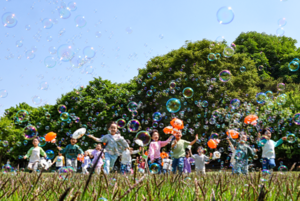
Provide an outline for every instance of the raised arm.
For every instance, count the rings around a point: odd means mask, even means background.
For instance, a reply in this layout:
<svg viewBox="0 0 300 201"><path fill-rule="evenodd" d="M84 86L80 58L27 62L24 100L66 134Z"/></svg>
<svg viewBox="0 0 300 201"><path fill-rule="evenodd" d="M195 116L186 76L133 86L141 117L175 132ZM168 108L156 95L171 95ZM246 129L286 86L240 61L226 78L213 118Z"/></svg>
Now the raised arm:
<svg viewBox="0 0 300 201"><path fill-rule="evenodd" d="M91 135L87 135L88 137L93 139L94 140L98 142L106 142L106 136L104 136L100 138L96 138L95 136Z"/></svg>
<svg viewBox="0 0 300 201"><path fill-rule="evenodd" d="M174 136L170 136L166 141L159 141L161 147L163 147L169 144L171 141L173 137Z"/></svg>
<svg viewBox="0 0 300 201"><path fill-rule="evenodd" d="M191 141L189 145L192 145L196 143L198 139L198 133L197 135L196 133L195 138L192 142Z"/></svg>

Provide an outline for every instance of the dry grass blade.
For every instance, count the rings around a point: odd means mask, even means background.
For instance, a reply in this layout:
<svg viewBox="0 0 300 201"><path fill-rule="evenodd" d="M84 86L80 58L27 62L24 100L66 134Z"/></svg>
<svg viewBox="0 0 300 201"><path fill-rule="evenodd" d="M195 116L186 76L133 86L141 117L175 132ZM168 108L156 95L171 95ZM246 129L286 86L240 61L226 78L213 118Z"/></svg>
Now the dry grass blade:
<svg viewBox="0 0 300 201"><path fill-rule="evenodd" d="M234 194L231 199L231 201L235 201L234 200L236 196L236 194L237 192L235 188Z"/></svg>
<svg viewBox="0 0 300 201"><path fill-rule="evenodd" d="M121 196L119 197L119 201L120 200L129 193L138 185L140 184L140 181L141 183L144 179L146 175L145 175L140 179L132 186Z"/></svg>
<svg viewBox="0 0 300 201"><path fill-rule="evenodd" d="M214 189L212 189L211 197L210 200L212 201L216 201L215 196Z"/></svg>
<svg viewBox="0 0 300 201"><path fill-rule="evenodd" d="M260 193L258 199L258 201L264 201L266 194L264 191L264 185L262 185L261 188Z"/></svg>
<svg viewBox="0 0 300 201"><path fill-rule="evenodd" d="M63 201L67 196L68 192L70 191L70 187L68 188L67 188L65 192L60 196L59 201Z"/></svg>

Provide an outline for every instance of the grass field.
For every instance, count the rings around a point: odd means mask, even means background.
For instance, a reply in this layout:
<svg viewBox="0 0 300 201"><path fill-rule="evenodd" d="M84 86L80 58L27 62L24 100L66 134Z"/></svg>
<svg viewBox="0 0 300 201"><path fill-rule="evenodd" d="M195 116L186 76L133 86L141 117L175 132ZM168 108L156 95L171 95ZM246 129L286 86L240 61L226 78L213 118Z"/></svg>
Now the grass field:
<svg viewBox="0 0 300 201"><path fill-rule="evenodd" d="M277 172L272 174L264 175L260 172L251 173L247 176L241 175L232 175L228 172L212 173L205 175L197 175L193 173L189 175L152 175L145 175L137 172L132 175L125 176L118 173L111 174L107 176L103 174L99 175L93 174L82 199L82 196L89 176L76 173L59 174L55 173L50 174L48 173L31 174L23 172L0 174L0 200L66 200L138 200L183 200L187 201L192 200L270 200L300 200L300 174L297 172L287 172L283 173Z"/></svg>

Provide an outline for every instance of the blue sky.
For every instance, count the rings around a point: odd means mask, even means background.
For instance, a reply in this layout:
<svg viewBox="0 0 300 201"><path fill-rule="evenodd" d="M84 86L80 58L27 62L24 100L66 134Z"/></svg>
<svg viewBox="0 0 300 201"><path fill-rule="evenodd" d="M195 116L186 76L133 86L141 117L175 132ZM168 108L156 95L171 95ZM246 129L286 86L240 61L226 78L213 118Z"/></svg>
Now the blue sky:
<svg viewBox="0 0 300 201"><path fill-rule="evenodd" d="M24 101L33 106L40 106L46 103L54 104L58 97L81 85L85 86L94 77L100 76L104 79L108 79L114 82L126 82L136 76L139 68L143 68L148 60L155 56L164 54L183 45L186 40L194 41L205 39L215 40L222 35L228 42L232 42L241 32L256 31L276 35L279 19L286 18L287 23L284 27L284 35L300 41L298 9L300 5L300 0L216 0L212 1L196 0L179 1L175 0L129 0L125 1L117 0L80 0L76 1L44 0L0 0L0 17L8 12L13 13L18 21L16 27L10 28L3 26L1 17L0 32L0 60L1 64L0 85L0 90L7 90L7 96L0 99L0 115L5 109ZM95 50L96 55L79 69L72 67L71 62L61 62L56 54L50 54L49 48L54 46L57 50L63 44L68 45L74 53L76 58L79 56L84 57L84 48L91 47ZM216 13L222 6L231 7L235 15L232 22L226 25L218 23ZM60 19L59 9L64 7L64 2L67 6L70 2L75 2L77 7L76 11L70 11L70 17L66 19ZM47 68L44 61L47 56L53 56L57 65L52 68ZM83 28L76 27L75 17L84 17L86 24ZM50 29L45 29L43 21L46 17L55 23ZM34 50L34 58L28 60L25 52ZM47 90L42 90L39 83L45 83L49 86ZM22 47L17 47L16 42L22 40ZM47 41L48 37L52 37L52 41ZM30 30L25 29L29 24Z"/></svg>

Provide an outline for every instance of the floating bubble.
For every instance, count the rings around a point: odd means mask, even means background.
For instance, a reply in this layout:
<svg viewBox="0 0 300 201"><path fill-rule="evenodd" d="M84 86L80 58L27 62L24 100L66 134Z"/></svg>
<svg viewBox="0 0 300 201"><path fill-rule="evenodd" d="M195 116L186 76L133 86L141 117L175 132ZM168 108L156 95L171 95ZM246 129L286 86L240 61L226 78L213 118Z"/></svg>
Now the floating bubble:
<svg viewBox="0 0 300 201"><path fill-rule="evenodd" d="M147 146L151 141L151 137L148 131L141 131L137 133L135 137L136 140L141 140L143 142L143 146Z"/></svg>
<svg viewBox="0 0 300 201"><path fill-rule="evenodd" d="M3 142L2 140L2 144L5 148L6 147L9 145L9 142L5 140Z"/></svg>
<svg viewBox="0 0 300 201"><path fill-rule="evenodd" d="M127 127L128 131L133 133L137 132L141 129L141 125L139 121L135 119L132 119L134 120L130 120L127 124Z"/></svg>
<svg viewBox="0 0 300 201"><path fill-rule="evenodd" d="M81 28L85 27L87 23L84 16L78 15L80 16L76 16L74 20L76 25L76 27Z"/></svg>
<svg viewBox="0 0 300 201"><path fill-rule="evenodd" d="M118 128L124 128L126 126L126 122L125 119L118 119L116 122L118 126Z"/></svg>
<svg viewBox="0 0 300 201"><path fill-rule="evenodd" d="M172 90L173 89L176 87L176 83L173 79L169 84L169 86Z"/></svg>
<svg viewBox="0 0 300 201"><path fill-rule="evenodd" d="M230 101L230 105L235 108L238 108L240 105L240 100L238 99L233 99Z"/></svg>
<svg viewBox="0 0 300 201"><path fill-rule="evenodd" d="M26 25L25 28L26 32L27 31L31 30L31 26L30 25Z"/></svg>
<svg viewBox="0 0 300 201"><path fill-rule="evenodd" d="M208 101L204 100L204 102L203 100L201 104L202 106L203 107L208 107Z"/></svg>
<svg viewBox="0 0 300 201"><path fill-rule="evenodd" d="M243 66L241 67L240 68L240 72L243 72L241 73L246 72L246 68L247 67Z"/></svg>
<svg viewBox="0 0 300 201"><path fill-rule="evenodd" d="M72 47L68 45L64 44L60 46L57 50L57 55L59 59L60 60L64 62L70 61L74 56L74 53Z"/></svg>
<svg viewBox="0 0 300 201"><path fill-rule="evenodd" d="M263 64L262 66L261 64L258 68L259 71L262 71L264 68Z"/></svg>
<svg viewBox="0 0 300 201"><path fill-rule="evenodd" d="M49 86L48 82L42 81L39 85L39 89L42 90L48 90Z"/></svg>
<svg viewBox="0 0 300 201"><path fill-rule="evenodd" d="M25 146L28 144L28 140L24 140L23 143L24 147Z"/></svg>
<svg viewBox="0 0 300 201"><path fill-rule="evenodd" d="M263 169L262 172L262 176L267 176L271 174L269 170L265 169Z"/></svg>
<svg viewBox="0 0 300 201"><path fill-rule="evenodd" d="M46 40L49 42L51 42L53 39L53 37L51 36L47 36Z"/></svg>
<svg viewBox="0 0 300 201"><path fill-rule="evenodd" d="M211 61L213 61L217 59L215 54L214 53L210 53L208 56L208 60Z"/></svg>
<svg viewBox="0 0 300 201"><path fill-rule="evenodd" d="M150 173L154 174L158 174L159 173L161 168L159 164L155 163L154 163L150 165L149 169Z"/></svg>
<svg viewBox="0 0 300 201"><path fill-rule="evenodd" d="M273 92L271 91L267 91L266 94L269 99L273 99Z"/></svg>
<svg viewBox="0 0 300 201"><path fill-rule="evenodd" d="M162 120L162 114L159 112L154 112L156 113L153 113L152 117L154 122L155 120L157 122Z"/></svg>
<svg viewBox="0 0 300 201"><path fill-rule="evenodd" d="M37 105L41 104L42 100L39 96L35 96L32 98L32 102L36 105Z"/></svg>
<svg viewBox="0 0 300 201"><path fill-rule="evenodd" d="M260 104L264 104L267 99L267 95L265 93L261 92L259 93L257 93L256 98L257 103Z"/></svg>
<svg viewBox="0 0 300 201"><path fill-rule="evenodd" d="M0 92L0 98L5 98L9 95L8 94L7 90L3 89L1 89Z"/></svg>
<svg viewBox="0 0 300 201"><path fill-rule="evenodd" d="M68 112L64 112L62 113L61 113L60 117L61 121L68 121L70 116L69 117L69 113Z"/></svg>
<svg viewBox="0 0 300 201"><path fill-rule="evenodd" d="M96 53L93 47L89 46L85 47L83 50L83 54L85 58L90 59L94 57Z"/></svg>
<svg viewBox="0 0 300 201"><path fill-rule="evenodd" d="M298 113L294 115L293 120L296 125L300 125L300 113Z"/></svg>
<svg viewBox="0 0 300 201"><path fill-rule="evenodd" d="M61 8L58 10L60 18L63 19L67 19L71 16L71 12L66 8Z"/></svg>
<svg viewBox="0 0 300 201"><path fill-rule="evenodd" d="M294 72L298 70L299 68L299 63L297 61L293 61L289 63L288 67L290 71Z"/></svg>
<svg viewBox="0 0 300 201"><path fill-rule="evenodd" d="M235 159L238 160L242 160L244 158L245 154L242 150L236 150Z"/></svg>
<svg viewBox="0 0 300 201"><path fill-rule="evenodd" d="M53 159L55 155L53 150L47 150L46 152L47 158L51 160L52 159Z"/></svg>
<svg viewBox="0 0 300 201"><path fill-rule="evenodd" d="M136 102L130 101L132 102L128 102L130 103L127 105L128 110L131 112L137 111L138 105Z"/></svg>
<svg viewBox="0 0 300 201"><path fill-rule="evenodd" d="M234 18L234 13L231 7L229 7L223 6L225 7L221 7L217 12L217 19L220 24L228 24L232 22Z"/></svg>
<svg viewBox="0 0 300 201"><path fill-rule="evenodd" d="M60 114L66 112L67 112L67 107L66 106L61 104L62 105L58 105L57 109Z"/></svg>
<svg viewBox="0 0 300 201"><path fill-rule="evenodd" d="M44 147L47 143L44 137L40 137L39 140L39 145L40 147Z"/></svg>
<svg viewBox="0 0 300 201"><path fill-rule="evenodd" d="M30 60L34 59L35 57L34 51L31 50L27 50L25 53L25 57Z"/></svg>
<svg viewBox="0 0 300 201"><path fill-rule="evenodd" d="M220 72L219 75L219 80L222 82L227 82L231 79L231 75L230 71L226 70L224 70Z"/></svg>
<svg viewBox="0 0 300 201"><path fill-rule="evenodd" d="M166 104L166 106L167 110L171 113L175 113L179 111L181 107L181 103L179 99L173 98L172 98L168 100Z"/></svg>
<svg viewBox="0 0 300 201"><path fill-rule="evenodd" d="M83 56L77 55L73 57L71 61L71 66L74 68L80 68L88 62L88 59L84 58Z"/></svg>
<svg viewBox="0 0 300 201"><path fill-rule="evenodd" d="M285 84L283 83L279 83L277 86L277 90L280 91L284 91L285 89Z"/></svg>
<svg viewBox="0 0 300 201"><path fill-rule="evenodd" d="M17 42L16 40L16 47L22 47L23 45L23 41L22 40L18 40Z"/></svg>
<svg viewBox="0 0 300 201"><path fill-rule="evenodd" d="M232 47L226 46L223 51L223 53L224 57L229 58L233 56L235 52L235 51Z"/></svg>
<svg viewBox="0 0 300 201"><path fill-rule="evenodd" d="M286 103L287 99L287 95L286 94L283 94L279 95L276 99L276 101L278 105L282 105Z"/></svg>
<svg viewBox="0 0 300 201"><path fill-rule="evenodd" d="M147 97L149 97L153 95L153 91L152 90L148 90L146 93Z"/></svg>
<svg viewBox="0 0 300 201"><path fill-rule="evenodd" d="M85 73L87 74L91 74L95 71L94 70L93 66L87 66L85 69Z"/></svg>
<svg viewBox="0 0 300 201"><path fill-rule="evenodd" d="M56 60L53 56L49 56L45 58L44 61L44 65L48 68L52 68L56 66Z"/></svg>
<svg viewBox="0 0 300 201"><path fill-rule="evenodd" d="M283 36L285 32L283 28L281 27L276 30L276 35L279 36Z"/></svg>
<svg viewBox="0 0 300 201"><path fill-rule="evenodd" d="M25 127L23 132L25 137L25 139L31 140L37 136L38 134L37 128L36 127L32 125L29 125Z"/></svg>
<svg viewBox="0 0 300 201"><path fill-rule="evenodd" d="M17 143L16 141L16 146L20 147L22 144L19 140Z"/></svg>
<svg viewBox="0 0 300 201"><path fill-rule="evenodd" d="M292 143L296 142L297 138L296 138L295 134L289 133L291 134L289 134L286 136L287 140L288 143Z"/></svg>
<svg viewBox="0 0 300 201"><path fill-rule="evenodd" d="M189 87L185 87L187 88L183 89L183 93L182 91L184 97L187 98L192 98L194 93L193 89Z"/></svg>
<svg viewBox="0 0 300 201"><path fill-rule="evenodd" d="M162 35L161 33L159 36L160 39L163 39L164 37L163 33Z"/></svg>
<svg viewBox="0 0 300 201"><path fill-rule="evenodd" d="M133 31L134 30L130 27L128 27L125 29L127 34L131 34Z"/></svg>
<svg viewBox="0 0 300 201"><path fill-rule="evenodd" d="M223 36L219 36L216 38L216 42L219 44L221 44L224 40L225 42L225 37Z"/></svg>
<svg viewBox="0 0 300 201"><path fill-rule="evenodd" d="M102 35L103 34L99 31L98 30L95 34L97 38L100 38Z"/></svg>
<svg viewBox="0 0 300 201"><path fill-rule="evenodd" d="M43 25L44 30L45 29L49 29L53 27L53 23L51 19L46 18L42 21Z"/></svg>
<svg viewBox="0 0 300 201"><path fill-rule="evenodd" d="M282 18L278 20L278 25L281 27L285 26L287 23L286 18Z"/></svg>
<svg viewBox="0 0 300 201"><path fill-rule="evenodd" d="M77 6L76 2L69 2L68 5L68 9L72 11L76 11L77 10Z"/></svg>
<svg viewBox="0 0 300 201"><path fill-rule="evenodd" d="M3 14L2 17L2 24L5 26L3 27L12 28L16 26L18 21L17 20L15 14L14 14L10 12L7 12Z"/></svg>
<svg viewBox="0 0 300 201"><path fill-rule="evenodd" d="M25 110L19 110L16 115L16 121L20 123L23 123L28 121L29 119L29 113Z"/></svg>

